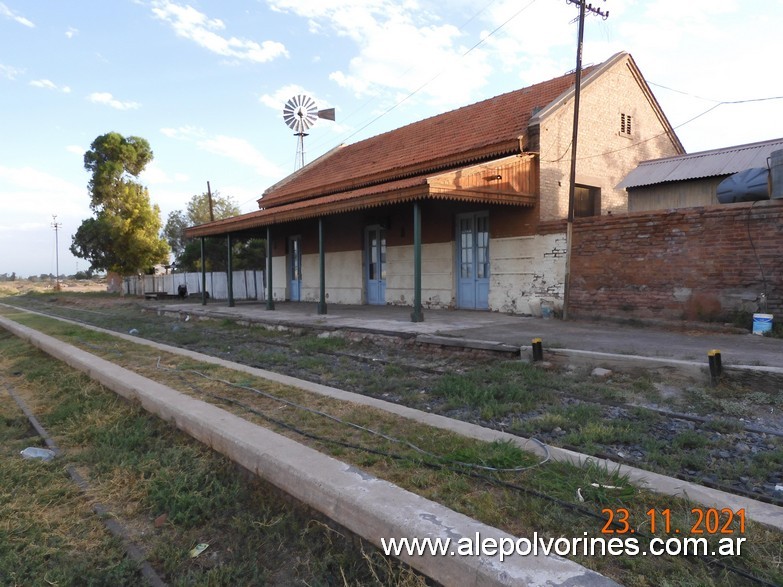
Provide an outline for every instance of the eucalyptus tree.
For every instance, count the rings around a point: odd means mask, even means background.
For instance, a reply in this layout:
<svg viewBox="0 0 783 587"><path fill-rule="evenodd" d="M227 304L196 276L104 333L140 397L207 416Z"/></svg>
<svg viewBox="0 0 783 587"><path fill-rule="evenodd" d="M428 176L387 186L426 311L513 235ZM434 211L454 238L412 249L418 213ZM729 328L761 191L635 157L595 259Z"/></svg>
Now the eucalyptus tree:
<svg viewBox="0 0 783 587"><path fill-rule="evenodd" d="M105 270L127 275L145 271L158 263L168 263L169 246L160 235L162 225L159 206L151 204L148 189L138 182L138 176L153 159L153 153L148 142L142 138L133 136L125 137L113 131L96 138L84 156L84 168L92 174L88 186L91 195L90 206L94 216L83 221L73 238L70 250L75 256L88 260L92 270Z"/></svg>

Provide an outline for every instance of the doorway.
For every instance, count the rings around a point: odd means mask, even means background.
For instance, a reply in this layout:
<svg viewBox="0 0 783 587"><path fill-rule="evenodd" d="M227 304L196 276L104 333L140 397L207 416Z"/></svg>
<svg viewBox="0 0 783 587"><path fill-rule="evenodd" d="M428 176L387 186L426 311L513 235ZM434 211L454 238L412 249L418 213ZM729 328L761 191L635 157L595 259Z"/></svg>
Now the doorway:
<svg viewBox="0 0 783 587"><path fill-rule="evenodd" d="M365 234L365 262L366 298L368 304L379 305L385 304L386 276L386 230L379 225L366 227Z"/></svg>
<svg viewBox="0 0 783 587"><path fill-rule="evenodd" d="M480 212L457 215L456 231L457 261L457 303L459 308L466 309L488 309L489 277L490 266L489 257L489 243L488 212Z"/></svg>
<svg viewBox="0 0 783 587"><path fill-rule="evenodd" d="M301 272L301 236L293 236L289 238L289 289L291 301L301 301L301 281L302 277Z"/></svg>

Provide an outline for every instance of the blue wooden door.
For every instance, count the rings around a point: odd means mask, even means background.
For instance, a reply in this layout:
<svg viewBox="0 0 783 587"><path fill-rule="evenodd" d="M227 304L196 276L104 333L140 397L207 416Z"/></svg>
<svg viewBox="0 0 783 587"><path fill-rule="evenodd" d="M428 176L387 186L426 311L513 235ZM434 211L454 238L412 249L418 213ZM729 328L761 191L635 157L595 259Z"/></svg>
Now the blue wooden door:
<svg viewBox="0 0 783 587"><path fill-rule="evenodd" d="M487 212L464 214L457 216L457 232L456 236L457 254L457 299L458 307L466 309L488 309L489 277L490 266L489 257L489 239L488 216Z"/></svg>
<svg viewBox="0 0 783 587"><path fill-rule="evenodd" d="M374 304L378 305L385 304L386 274L386 240L385 229L379 226L371 226L366 229L366 241L365 245L366 255L366 260L365 264L366 270L366 298L368 304Z"/></svg>
<svg viewBox="0 0 783 587"><path fill-rule="evenodd" d="M294 236L289 238L289 277L290 301L301 301L301 236Z"/></svg>

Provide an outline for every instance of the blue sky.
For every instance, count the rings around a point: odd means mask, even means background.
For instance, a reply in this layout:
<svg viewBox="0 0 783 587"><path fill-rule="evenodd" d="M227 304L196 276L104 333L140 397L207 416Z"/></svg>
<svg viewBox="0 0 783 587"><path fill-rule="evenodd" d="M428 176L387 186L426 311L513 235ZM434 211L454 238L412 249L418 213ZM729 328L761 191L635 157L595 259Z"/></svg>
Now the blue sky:
<svg viewBox="0 0 783 587"><path fill-rule="evenodd" d="M68 253L71 237L83 219L91 216L83 154L97 136L113 131L148 139L156 158L140 178L165 219L170 211L184 208L191 197L211 188L234 198L245 212L253 211L263 190L294 170L297 143L281 117L284 103L299 92L312 96L321 108L336 108L336 122L318 121L304 142L308 161L341 143L352 143L411 122L560 75L574 68L577 7L562 0L179 0L0 0L0 273L37 274L55 272L55 241L52 214L62 226L59 232L60 273L70 274L88 266ZM592 4L610 12L609 19L587 18L583 63L599 63L619 51L631 52L688 152L783 137L783 99L783 80L778 73L783 1L745 2L738 0L592 0Z"/></svg>

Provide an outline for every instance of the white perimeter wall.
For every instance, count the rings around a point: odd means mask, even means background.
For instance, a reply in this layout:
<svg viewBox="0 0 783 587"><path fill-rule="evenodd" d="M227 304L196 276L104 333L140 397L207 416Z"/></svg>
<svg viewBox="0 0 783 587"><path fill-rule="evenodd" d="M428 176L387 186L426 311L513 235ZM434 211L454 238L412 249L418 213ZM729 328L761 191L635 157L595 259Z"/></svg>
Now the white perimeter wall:
<svg viewBox="0 0 783 587"><path fill-rule="evenodd" d="M202 289L202 274L197 272L157 275L130 276L123 278L122 293L128 295L136 295L141 296L149 292L164 292L170 295L177 295L179 285L186 284L189 294L200 294ZM265 300L264 272L260 270L244 270L232 272L233 295L235 300ZM228 299L227 272L206 272L206 290L212 299Z"/></svg>

